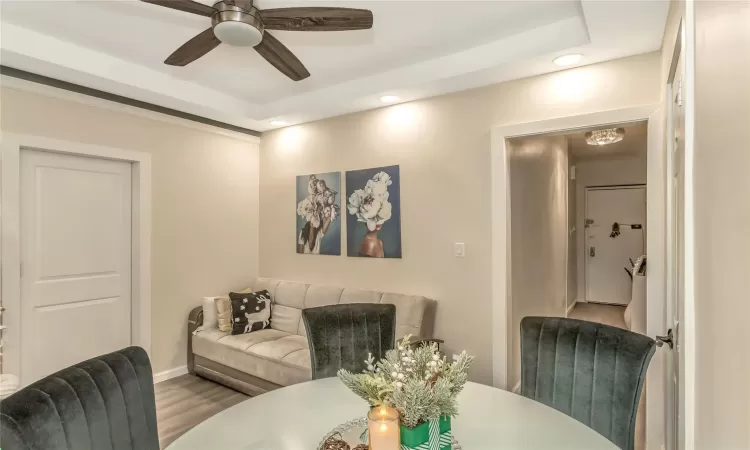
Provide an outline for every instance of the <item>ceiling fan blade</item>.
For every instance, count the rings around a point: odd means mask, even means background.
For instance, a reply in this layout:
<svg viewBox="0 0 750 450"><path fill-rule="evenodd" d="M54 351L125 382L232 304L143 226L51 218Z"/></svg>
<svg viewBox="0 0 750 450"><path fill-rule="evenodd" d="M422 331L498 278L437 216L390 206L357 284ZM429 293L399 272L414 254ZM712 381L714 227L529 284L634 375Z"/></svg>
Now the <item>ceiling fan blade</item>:
<svg viewBox="0 0 750 450"><path fill-rule="evenodd" d="M310 74L298 58L285 46L268 32L265 32L261 43L255 47L256 51L272 65L290 78L295 81L299 81L310 76Z"/></svg>
<svg viewBox="0 0 750 450"><path fill-rule="evenodd" d="M268 9L259 11L261 18L267 30L312 31L340 31L370 29L373 24L373 15L371 11L363 9L324 7L293 7L291 8Z"/></svg>
<svg viewBox="0 0 750 450"><path fill-rule="evenodd" d="M204 55L218 46L221 42L214 34L213 29L209 28L191 39L175 51L165 60L165 64L176 66L184 66L196 60Z"/></svg>
<svg viewBox="0 0 750 450"><path fill-rule="evenodd" d="M198 2L190 0L141 0L141 1L182 11L205 16L210 18L216 11L214 8Z"/></svg>

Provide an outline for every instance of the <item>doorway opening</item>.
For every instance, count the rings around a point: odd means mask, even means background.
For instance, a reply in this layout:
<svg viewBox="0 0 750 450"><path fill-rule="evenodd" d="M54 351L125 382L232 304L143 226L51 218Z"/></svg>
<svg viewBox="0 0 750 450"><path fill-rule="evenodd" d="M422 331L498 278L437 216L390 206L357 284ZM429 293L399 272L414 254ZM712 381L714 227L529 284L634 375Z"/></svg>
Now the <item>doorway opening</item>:
<svg viewBox="0 0 750 450"><path fill-rule="evenodd" d="M506 331L493 334L495 345L495 384L517 392L520 386L520 319L530 315L573 317L607 324L654 336L663 327L664 291L666 285L665 260L665 174L662 117L658 107L639 107L497 128L493 133L493 266L502 267L493 278L494 325ZM587 145L587 132L614 128L613 133L626 135L621 141L605 145ZM641 406L636 448L643 448L645 441L645 409ZM649 430L662 428L663 417L656 414L648 422ZM645 284L644 257L652 249L649 261L649 284ZM648 379L663 379L662 367L649 370ZM642 406L650 389L661 390L654 380L643 392ZM642 299L633 303L633 282ZM587 291L587 267L594 275ZM586 219L594 220L586 230ZM631 211L621 212L625 204ZM598 217L586 217L591 211ZM595 281L603 275L606 281ZM618 283L607 282L607 276Z"/></svg>
<svg viewBox="0 0 750 450"><path fill-rule="evenodd" d="M520 378L520 320L527 316L551 316L568 317L610 325L646 334L646 259L648 159L647 150L647 121L637 121L623 124L610 124L508 139L508 158L510 197L510 281L512 349L510 386L516 386ZM614 130L616 143L598 145L590 133L601 129Z"/></svg>

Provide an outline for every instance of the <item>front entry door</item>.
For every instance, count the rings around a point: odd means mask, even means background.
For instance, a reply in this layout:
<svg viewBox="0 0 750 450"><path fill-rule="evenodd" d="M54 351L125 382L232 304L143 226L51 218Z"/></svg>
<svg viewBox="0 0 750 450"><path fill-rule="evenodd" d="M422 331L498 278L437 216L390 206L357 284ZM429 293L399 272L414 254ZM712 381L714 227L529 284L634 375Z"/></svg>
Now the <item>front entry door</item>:
<svg viewBox="0 0 750 450"><path fill-rule="evenodd" d="M124 348L131 344L131 168L129 163L31 150L21 150L21 205L21 382L25 385L56 371L89 358Z"/></svg>
<svg viewBox="0 0 750 450"><path fill-rule="evenodd" d="M630 303L632 288L632 281L625 269L630 267L630 260L634 261L645 252L646 200L646 188L642 186L634 187L588 188L586 194L585 259L586 300L590 302L623 305Z"/></svg>

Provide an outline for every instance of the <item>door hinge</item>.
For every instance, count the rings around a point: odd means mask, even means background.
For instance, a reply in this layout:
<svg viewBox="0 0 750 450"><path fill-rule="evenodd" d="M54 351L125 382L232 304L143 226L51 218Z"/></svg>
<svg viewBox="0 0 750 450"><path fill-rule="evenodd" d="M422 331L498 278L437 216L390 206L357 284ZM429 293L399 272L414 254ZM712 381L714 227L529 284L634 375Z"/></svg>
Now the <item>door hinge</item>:
<svg viewBox="0 0 750 450"><path fill-rule="evenodd" d="M678 107L682 107L683 100L682 99L682 79L680 79L678 84L676 97L675 99L675 103L676 103Z"/></svg>

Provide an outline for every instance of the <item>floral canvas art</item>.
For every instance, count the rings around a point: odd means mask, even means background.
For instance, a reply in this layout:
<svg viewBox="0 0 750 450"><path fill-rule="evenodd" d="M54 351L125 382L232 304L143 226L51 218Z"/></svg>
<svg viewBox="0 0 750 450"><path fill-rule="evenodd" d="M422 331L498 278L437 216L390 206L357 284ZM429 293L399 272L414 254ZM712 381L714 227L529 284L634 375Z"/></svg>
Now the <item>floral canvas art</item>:
<svg viewBox="0 0 750 450"><path fill-rule="evenodd" d="M400 181L399 166L384 167L346 172L347 255L352 256L386 258L402 258L400 215Z"/></svg>
<svg viewBox="0 0 750 450"><path fill-rule="evenodd" d="M341 255L340 192L341 175L337 172L316 174L297 177L297 210L296 231L297 253L331 255Z"/></svg>

